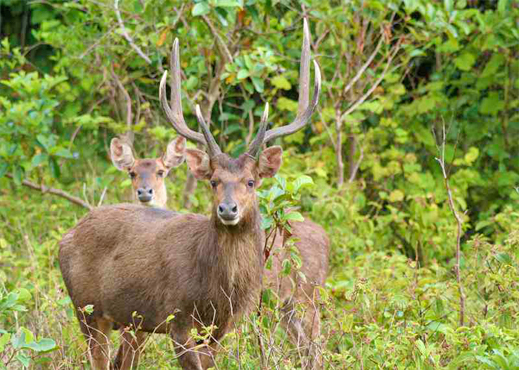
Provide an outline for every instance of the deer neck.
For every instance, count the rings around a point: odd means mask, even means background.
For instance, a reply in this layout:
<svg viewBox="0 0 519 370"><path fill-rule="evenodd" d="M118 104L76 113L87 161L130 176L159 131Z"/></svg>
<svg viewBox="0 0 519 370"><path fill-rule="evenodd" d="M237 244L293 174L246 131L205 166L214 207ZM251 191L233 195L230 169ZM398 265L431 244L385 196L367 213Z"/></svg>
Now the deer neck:
<svg viewBox="0 0 519 370"><path fill-rule="evenodd" d="M262 253L264 234L261 229L261 219L258 209L251 213L248 219L244 219L240 224L231 227L220 224L214 213L210 220L213 232L212 238L213 242L211 248L213 252L211 257L208 253L204 259L208 274L207 278L211 280L207 282L214 294L221 296L225 300L221 303L227 306L228 301L231 301L234 312L246 311L257 302L257 296L260 290L263 270Z"/></svg>

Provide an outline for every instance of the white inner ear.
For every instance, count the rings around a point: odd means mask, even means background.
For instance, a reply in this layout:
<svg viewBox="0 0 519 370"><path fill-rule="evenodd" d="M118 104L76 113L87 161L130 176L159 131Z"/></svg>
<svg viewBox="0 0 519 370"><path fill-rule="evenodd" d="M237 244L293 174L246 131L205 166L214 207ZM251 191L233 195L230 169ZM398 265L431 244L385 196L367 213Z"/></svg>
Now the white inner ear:
<svg viewBox="0 0 519 370"><path fill-rule="evenodd" d="M119 139L115 138L111 141L110 149L112 162L116 168L122 171L125 171L133 165L135 161L132 150L130 146L122 142Z"/></svg>

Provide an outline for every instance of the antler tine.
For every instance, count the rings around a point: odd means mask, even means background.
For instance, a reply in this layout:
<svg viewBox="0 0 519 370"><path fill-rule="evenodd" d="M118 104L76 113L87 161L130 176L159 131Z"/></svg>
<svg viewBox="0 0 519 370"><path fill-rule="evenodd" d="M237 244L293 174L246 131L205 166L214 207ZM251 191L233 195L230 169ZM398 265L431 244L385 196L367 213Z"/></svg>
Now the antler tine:
<svg viewBox="0 0 519 370"><path fill-rule="evenodd" d="M255 138L249 147L247 154L255 159L258 154L261 150L264 141L266 130L268 123L269 103L267 102L265 106L264 112L261 121L259 130Z"/></svg>
<svg viewBox="0 0 519 370"><path fill-rule="evenodd" d="M321 87L321 75L318 63L314 60L315 77L314 78L314 90L312 100L310 104L308 104L308 100L310 72L310 34L308 24L305 18L303 29L304 35L301 55L300 78L300 90L298 108L298 114L296 118L291 124L273 129L269 130L265 136L265 143L275 139L277 137L289 135L303 128L309 120L313 113L317 105Z"/></svg>
<svg viewBox="0 0 519 370"><path fill-rule="evenodd" d="M212 135L204 119L200 109L200 107L197 103L196 108L196 114L199 124L202 129L202 133L205 138L206 145L209 153L210 158L212 158L222 153L222 152L216 141Z"/></svg>
<svg viewBox="0 0 519 370"><path fill-rule="evenodd" d="M304 18L303 31L303 42L301 54L300 65L299 91L298 108L298 115L302 114L308 105L309 101L310 68L310 34L307 20L308 19Z"/></svg>
<svg viewBox="0 0 519 370"><path fill-rule="evenodd" d="M206 141L203 135L190 129L185 122L182 111L181 96L181 83L180 72L179 49L179 42L177 37L174 42L171 55L173 68L172 73L173 80L172 93L173 100L172 107L170 107L167 99L166 89L167 71L165 71L160 83L159 95L162 107L168 119L174 128L179 134L187 139L206 145Z"/></svg>

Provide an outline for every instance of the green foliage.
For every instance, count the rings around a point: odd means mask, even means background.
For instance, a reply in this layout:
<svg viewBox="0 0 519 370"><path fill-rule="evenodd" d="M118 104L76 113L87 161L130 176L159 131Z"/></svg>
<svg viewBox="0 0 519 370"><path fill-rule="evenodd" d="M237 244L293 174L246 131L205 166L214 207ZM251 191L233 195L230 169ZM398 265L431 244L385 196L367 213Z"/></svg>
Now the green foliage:
<svg viewBox="0 0 519 370"><path fill-rule="evenodd" d="M0 363L0 368L7 369L10 364L15 361L19 363L23 368L27 368L32 364L41 364L49 361L49 358L32 356L43 354L57 349L56 341L48 338L36 339L35 334L23 326L16 325L15 329L4 330L0 325L0 355L7 360L4 362ZM15 292L0 292L0 322L6 322L17 323L18 319L18 313L26 312L27 310L24 303L32 299L30 292L26 289L20 289Z"/></svg>
<svg viewBox="0 0 519 370"><path fill-rule="evenodd" d="M203 0L188 2L173 0L118 1L125 32L114 13L113 1L2 1L0 64L0 264L0 359L11 366L77 368L85 366L84 345L58 269L57 252L60 236L85 213L64 200L21 187L23 179L62 189L93 204L130 201L128 176L112 168L107 151L111 137L131 129L136 135L135 148L137 157L159 157L175 133L165 120L157 99L159 78L168 68L173 39L180 38L183 108L187 124L196 129L194 106L209 107L211 89L220 91L206 117L224 150L234 156L243 152L268 101L274 127L292 122L297 115L299 55L302 37L301 15L309 15L313 57L320 63L324 88L311 127L271 144L283 144L282 174L264 183L259 193L266 234L304 217L325 226L332 241L329 279L321 292L322 320L321 350L329 368L518 369L518 275L519 143L519 8L514 1L353 0L348 2L312 1L299 2ZM226 338L218 364L222 369L260 368L267 357L279 368L299 368L299 356L279 326L283 316L280 303L269 290L262 299L266 315L251 317ZM438 161L442 125L447 127L445 154L454 201L463 218L461 269L468 327L457 327L459 290L453 273L456 231ZM168 181L169 208L207 214L211 206L210 194L202 183L189 198L192 207L185 210L183 200L187 171L184 165L172 172ZM148 342L142 368L176 368L171 343L159 337ZM284 275L300 267L299 255L289 240L290 257L284 264ZM194 336L206 340L211 327ZM351 82L365 63L363 77ZM339 146L344 167L340 168L337 156ZM337 186L341 172L345 183Z"/></svg>

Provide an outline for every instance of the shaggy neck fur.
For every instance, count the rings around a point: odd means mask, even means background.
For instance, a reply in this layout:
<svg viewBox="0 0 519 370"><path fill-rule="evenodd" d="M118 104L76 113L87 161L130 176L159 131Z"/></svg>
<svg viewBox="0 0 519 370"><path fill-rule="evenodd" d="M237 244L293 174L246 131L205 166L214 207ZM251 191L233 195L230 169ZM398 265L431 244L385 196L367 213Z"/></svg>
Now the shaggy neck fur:
<svg viewBox="0 0 519 370"><path fill-rule="evenodd" d="M208 296L214 299L199 302L198 309L204 324L214 324L218 327L216 337L223 335L229 328L231 321L250 311L258 301L258 297L261 287L263 269L262 258L262 249L265 236L260 227L260 216L258 208L254 207L249 214L244 216L238 225L232 226L222 225L215 212L209 221L212 225L208 234L208 245L212 250L201 251L199 257L202 278L207 280L200 285L208 288Z"/></svg>

